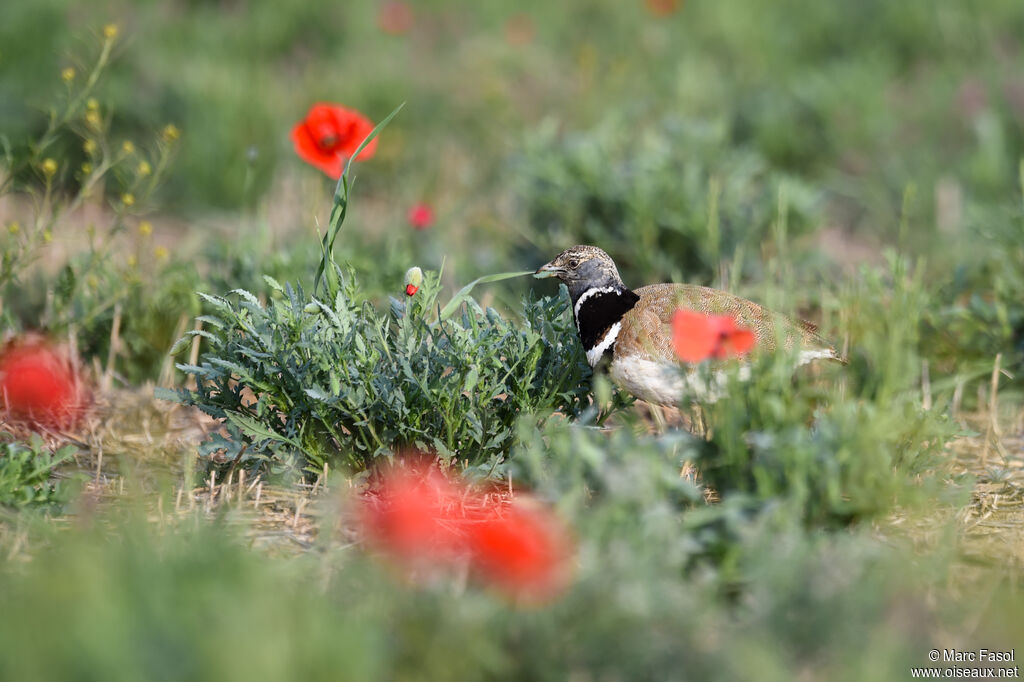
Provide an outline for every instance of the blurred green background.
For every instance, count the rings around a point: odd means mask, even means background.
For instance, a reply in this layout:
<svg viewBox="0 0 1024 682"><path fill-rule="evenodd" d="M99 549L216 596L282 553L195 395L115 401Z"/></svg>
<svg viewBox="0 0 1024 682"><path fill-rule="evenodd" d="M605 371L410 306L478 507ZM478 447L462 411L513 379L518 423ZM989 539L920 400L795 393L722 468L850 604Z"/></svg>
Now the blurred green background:
<svg viewBox="0 0 1024 682"><path fill-rule="evenodd" d="M351 262L366 298L387 305L410 265L444 269L443 285L455 289L479 274L535 268L571 243L594 243L611 252L630 286L670 280L716 285L814 320L851 358L840 386L815 386L770 372L745 395L708 413L719 429L708 441L637 434L648 425L627 422L613 435L579 425L525 423L502 470L555 506L578 534L577 581L564 599L547 608L521 609L457 579L411 584L358 552L336 522L343 481L314 503L319 539L284 552L259 552L242 504L179 514L165 526L176 488L191 480L196 442L143 441L140 425L103 415L138 440L106 452L130 492L77 495L60 485L39 496L72 512L72 530L0 504L0 679L905 679L931 648L1008 648L1021 645L1020 402L1024 369L1024 7L1019 0L716 1L636 0L352 2L7 0L0 5L0 130L13 159L26 158L64 90L62 68L85 72L108 23L120 27L113 61L95 93L110 121L110 142L143 141L172 122L182 133L168 177L149 204L118 214L119 178L111 178L89 211L62 219L36 268L0 287L4 333L39 327L75 341L86 362L127 390L182 381L166 352L206 305L195 294L243 287L270 301L275 296L261 275L311 285L334 183L293 155L288 133L315 101L340 102L377 120L407 102L384 132L375 158L361 164L337 260ZM41 176L24 170L17 194L0 198L0 224L23 223ZM507 313L527 288L555 292L533 281L509 281L473 293ZM979 545L963 538L993 511L977 484L999 494L1001 534ZM723 498L710 506L678 472L681 459L696 461ZM79 134L64 130L54 148L65 168L86 162ZM87 246L95 222L121 235L109 257ZM412 230L405 216L417 201L433 206L438 217L427 230ZM37 444L7 447L25 468L41 456ZM58 197L75 195L76 175L59 174ZM987 390L996 356L1002 369L997 402ZM945 447L955 435L968 436L969 448Z"/></svg>
<svg viewBox="0 0 1024 682"><path fill-rule="evenodd" d="M291 152L287 132L315 100L339 101L379 120L401 101L409 103L383 139L380 159L362 172L366 190L396 211L420 197L440 206L449 248L464 238L478 238L482 250L493 236L527 248L555 225L545 198L561 174L610 186L627 203L623 234L644 217L629 186L632 173L658 173L658 163L698 175L649 189L649 203L683 194L704 175L725 175L742 161L762 175L779 174L810 183L826 214L816 222L893 242L907 185L916 187L912 208L922 245L935 240L937 192L955 185L967 208L1018 191L1017 165L1024 145L1024 81L1020 40L1024 14L1013 0L991 0L983 5L955 0L742 3L664 2L673 12L661 15L639 0L550 3L368 2L77 2L73 1L4 2L0 24L0 128L14 138L41 127L40 111L60 85L56 78L106 22L117 22L125 36L102 96L116 111L114 134L132 136L173 121L185 131L180 156L162 197L168 210L181 214L259 206L285 177L310 173ZM552 170L551 153L569 148L576 163ZM603 188L576 187L561 200L572 205L587 190L600 195ZM643 149L655 136L660 157ZM942 224L958 229L956 215Z"/></svg>

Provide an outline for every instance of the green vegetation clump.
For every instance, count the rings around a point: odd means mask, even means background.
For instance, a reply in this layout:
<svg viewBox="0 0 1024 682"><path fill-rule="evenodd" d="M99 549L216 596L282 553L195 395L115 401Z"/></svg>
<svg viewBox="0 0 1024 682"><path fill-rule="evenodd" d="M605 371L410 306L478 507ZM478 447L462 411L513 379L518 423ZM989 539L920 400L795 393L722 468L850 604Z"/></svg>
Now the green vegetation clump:
<svg viewBox="0 0 1024 682"><path fill-rule="evenodd" d="M500 461L514 441L514 424L521 414L534 414L540 421L555 412L577 416L586 406L590 372L566 314L567 296L525 301L521 319L509 320L490 307L485 310L469 297L459 315L455 304L434 310L440 289L438 276L429 272L420 291L403 302L393 299L387 312L379 312L360 292L355 276L349 272L332 301L324 301L291 287L271 282L278 295L264 306L249 292L238 290L234 301L221 297L203 296L216 312L201 318L208 328L197 333L209 346L197 365L179 367L196 378L197 388L167 395L229 423L241 437L232 450L243 466L256 466L269 458L277 465L296 466L286 453L301 454L298 465L317 475L325 462L342 463L357 471L366 468L376 457L404 450L430 450L445 459L475 466Z"/></svg>
<svg viewBox="0 0 1024 682"><path fill-rule="evenodd" d="M559 136L552 124L543 127L530 137L514 168L522 207L534 235L530 256L542 260L573 244L596 244L613 254L626 281L646 281L654 277L690 281L712 282L722 260L742 259L772 235L781 193L786 196L788 226L795 236L803 234L818 216L818 198L811 188L772 167L754 148L729 145L727 125L721 120L667 118L652 125L635 121L617 113L607 116L595 129Z"/></svg>
<svg viewBox="0 0 1024 682"><path fill-rule="evenodd" d="M220 438L233 452L231 465L273 461L318 475L329 461L340 459L356 472L367 468L377 456L408 450L430 451L448 463L460 460L464 466L499 463L513 442L513 424L520 414L531 413L542 421L555 412L578 415L586 404L586 378L590 372L565 315L569 300L564 290L560 298L525 302L522 326L514 325L493 309L483 310L469 295L475 285L530 273L493 274L471 282L435 314L441 276L414 269L416 282L407 284L405 304L392 298L385 316L363 297L351 268L346 276L334 257L334 247L348 213L353 161L400 110L400 106L375 127L349 158L336 186L329 228L322 238L321 258L313 285L322 299L265 278L280 298L264 307L252 293L237 288L238 303L204 294L217 313L198 318L212 328L188 333L176 347L185 346L194 336L206 339L210 346L200 366L178 366L195 377L197 390L161 391L160 395L197 407L232 426L233 442ZM302 456L302 460L266 456L283 445Z"/></svg>
<svg viewBox="0 0 1024 682"><path fill-rule="evenodd" d="M10 442L0 445L0 508L17 509L31 508L57 511L72 498L77 486L73 480L66 478L54 478L54 474L60 466L68 463L75 456L76 448L70 444L52 452L37 434L32 434L27 442Z"/></svg>

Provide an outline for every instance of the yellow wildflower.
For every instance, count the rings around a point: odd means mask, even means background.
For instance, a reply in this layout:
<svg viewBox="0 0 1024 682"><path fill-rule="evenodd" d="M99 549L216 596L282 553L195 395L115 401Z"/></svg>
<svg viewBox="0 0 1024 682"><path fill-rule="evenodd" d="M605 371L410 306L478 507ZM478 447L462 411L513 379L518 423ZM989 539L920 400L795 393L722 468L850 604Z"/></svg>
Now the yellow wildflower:
<svg viewBox="0 0 1024 682"><path fill-rule="evenodd" d="M97 110L88 110L85 115L85 120L88 125L93 128L96 129L100 128L102 120L100 115Z"/></svg>
<svg viewBox="0 0 1024 682"><path fill-rule="evenodd" d="M92 173L93 167L91 163L86 162L81 165L81 170L84 175L88 175Z"/></svg>
<svg viewBox="0 0 1024 682"><path fill-rule="evenodd" d="M83 149L85 153L91 156L97 151L97 145L95 141L91 139L87 139L83 144Z"/></svg>
<svg viewBox="0 0 1024 682"><path fill-rule="evenodd" d="M126 154L130 154L134 153L135 149L134 143L129 140L125 140L122 145L122 149Z"/></svg>
<svg viewBox="0 0 1024 682"><path fill-rule="evenodd" d="M180 135L180 130L176 126L172 124L167 124L164 128L162 132L162 137L166 142L170 142L174 141L178 139Z"/></svg>
<svg viewBox="0 0 1024 682"><path fill-rule="evenodd" d="M104 26L103 30L103 34L106 39L111 40L117 37L119 31L119 27L115 24L111 23Z"/></svg>
<svg viewBox="0 0 1024 682"><path fill-rule="evenodd" d="M13 235L18 233L20 231L20 227L19 223L15 221L10 223L7 228L8 232Z"/></svg>
<svg viewBox="0 0 1024 682"><path fill-rule="evenodd" d="M144 177L149 175L152 171L151 165L146 161L144 160L139 162L137 169L138 174Z"/></svg>
<svg viewBox="0 0 1024 682"><path fill-rule="evenodd" d="M99 105L98 101L94 98L91 97L87 99L86 104L87 110L94 111L99 109Z"/></svg>
<svg viewBox="0 0 1024 682"><path fill-rule="evenodd" d="M131 192L122 194L121 199L122 203L127 207L133 206L135 202L135 197Z"/></svg>
<svg viewBox="0 0 1024 682"><path fill-rule="evenodd" d="M153 251L154 256L159 260L166 260L169 256L169 252L167 248L163 246L156 246Z"/></svg>
<svg viewBox="0 0 1024 682"><path fill-rule="evenodd" d="M44 174L49 178L56 174L58 169L58 165L56 161L52 158L48 158L42 162L41 167Z"/></svg>
<svg viewBox="0 0 1024 682"><path fill-rule="evenodd" d="M75 69L71 67L67 67L62 70L61 75L62 79L66 82L70 83L75 77L76 73Z"/></svg>
<svg viewBox="0 0 1024 682"><path fill-rule="evenodd" d="M142 221L138 226L138 230L141 235L145 236L149 236L152 232L152 224L148 221Z"/></svg>
<svg viewBox="0 0 1024 682"><path fill-rule="evenodd" d="M48 229L43 232L43 239L45 243L50 243L52 240L52 232Z"/></svg>

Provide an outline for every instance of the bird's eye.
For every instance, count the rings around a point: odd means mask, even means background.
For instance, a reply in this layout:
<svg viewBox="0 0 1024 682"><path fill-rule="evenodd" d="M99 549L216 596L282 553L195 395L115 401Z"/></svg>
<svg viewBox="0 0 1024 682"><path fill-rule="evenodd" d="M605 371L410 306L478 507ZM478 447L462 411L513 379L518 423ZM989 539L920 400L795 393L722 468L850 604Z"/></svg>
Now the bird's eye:
<svg viewBox="0 0 1024 682"><path fill-rule="evenodd" d="M568 262L568 267L571 269L575 269L579 266L579 262L577 259L573 259Z"/></svg>

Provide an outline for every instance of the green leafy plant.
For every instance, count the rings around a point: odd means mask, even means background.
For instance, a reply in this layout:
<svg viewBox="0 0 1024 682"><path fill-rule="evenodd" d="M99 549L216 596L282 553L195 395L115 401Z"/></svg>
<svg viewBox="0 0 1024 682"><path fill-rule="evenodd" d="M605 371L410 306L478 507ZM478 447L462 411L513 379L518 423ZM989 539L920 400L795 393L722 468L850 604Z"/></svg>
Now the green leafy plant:
<svg viewBox="0 0 1024 682"><path fill-rule="evenodd" d="M620 116L610 115L593 130L559 137L552 126L543 127L527 144L518 164L519 195L532 227L531 240L542 254L549 256L574 243L595 244L614 254L627 280L648 281L654 277L712 280L723 259L743 260L742 253L757 254L761 241L770 235L782 192L786 194L790 229L797 233L807 226L816 209L816 197L806 186L773 170L756 152L744 148L728 149L727 128L720 122L669 119L654 125L638 126Z"/></svg>
<svg viewBox="0 0 1024 682"><path fill-rule="evenodd" d="M707 442L696 461L704 478L725 500L731 495L748 495L760 504L792 505L793 518L809 526L840 527L859 520L877 518L891 510L897 499L908 505L938 480L935 470L946 445L959 430L941 410L922 409L920 329L933 301L923 281L923 266L912 267L907 260L890 251L887 267L863 268L859 280L839 296L838 306L843 310L851 337L849 366L821 365L792 370L796 363L792 353L777 353L754 362L749 383L733 382L727 398L702 408L708 431Z"/></svg>
<svg viewBox="0 0 1024 682"><path fill-rule="evenodd" d="M347 213L352 176L351 158L337 185L329 228L323 237L313 294L266 279L278 296L265 306L249 291L234 289L235 300L203 294L215 313L198 318L209 327L184 336L182 347L194 336L203 336L209 347L198 366L178 365L196 379L196 390L160 391L163 397L196 406L227 424L230 440L221 436L212 442L233 454L231 462L256 467L270 456L287 470L299 465L316 474L328 460L342 461L355 470L366 468L375 457L405 448L430 449L445 459L474 465L503 458L514 440L514 423L520 414L530 412L542 420L554 412L577 415L585 406L589 371L567 321L568 296L524 302L522 328L490 308L485 310L469 296L475 285L529 274L505 273L482 277L463 288L442 308L437 304L441 276L429 272L419 291L402 302L392 298L388 311L381 314L361 293L354 272L344 272L334 259L334 245ZM374 129L352 155L353 159L399 111L399 107Z"/></svg>
<svg viewBox="0 0 1024 682"><path fill-rule="evenodd" d="M69 479L53 480L52 476L56 468L72 459L76 451L75 446L67 445L54 452L46 447L39 435L32 434L28 443L13 442L0 445L0 507L23 508L53 508L68 501L74 489L73 481Z"/></svg>
<svg viewBox="0 0 1024 682"><path fill-rule="evenodd" d="M695 460L704 481L725 500L744 495L759 505L789 507L790 517L808 526L843 527L852 522L876 518L890 511L897 500L910 505L924 478L935 484L934 469L946 443L957 433L953 423L940 414L921 410L916 395L882 403L841 399L838 391L823 389L810 377L790 378L791 364L776 358L755 366L751 383L732 385L729 397L704 408L710 436Z"/></svg>
<svg viewBox="0 0 1024 682"><path fill-rule="evenodd" d="M937 368L944 373L956 375L960 382L977 381L988 383L996 355L1001 353L1001 367L1007 371L1002 379L1002 389L1021 391L1020 370L1024 363L1024 261L1024 207L1011 209L982 211L966 237L985 248L958 263L936 298L941 302L926 316L923 334L927 351L935 359ZM1021 189L1024 193L1024 160L1020 167Z"/></svg>
<svg viewBox="0 0 1024 682"><path fill-rule="evenodd" d="M357 470L366 467L374 457L404 448L432 449L444 458L478 464L503 456L514 441L514 424L519 414L530 413L541 419L555 412L577 415L586 407L590 371L571 333L566 297L525 301L521 322L513 321L461 294L438 311L439 276L428 272L420 292L404 302L393 299L387 312L379 312L361 293L351 272L339 281L340 290L333 301L323 301L298 289L271 282L280 295L264 306L248 292L236 290L231 298L203 295L216 312L201 318L208 328L197 332L210 347L196 366L178 365L196 379L196 390L160 391L160 396L195 406L230 425L248 448L236 451L242 465L257 466L269 457L288 468L300 464L317 473L325 461L342 462Z"/></svg>

